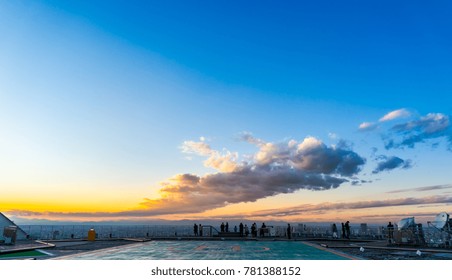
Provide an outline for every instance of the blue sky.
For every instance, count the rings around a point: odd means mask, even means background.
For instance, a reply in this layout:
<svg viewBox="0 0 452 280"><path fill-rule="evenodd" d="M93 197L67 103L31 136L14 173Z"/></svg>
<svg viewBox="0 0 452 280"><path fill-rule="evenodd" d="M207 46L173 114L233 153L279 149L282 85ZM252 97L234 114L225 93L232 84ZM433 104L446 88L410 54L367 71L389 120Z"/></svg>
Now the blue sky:
<svg viewBox="0 0 452 280"><path fill-rule="evenodd" d="M6 194L1 201L5 210L20 216L21 211L44 212L68 212L122 213L131 210L136 216L177 218L186 213L194 217L199 214L190 207L191 197L179 197L180 193L165 193L176 200L162 200L159 193L176 174L190 174L198 176L235 176L250 166L255 166L250 177L275 179L280 173L252 173L266 164L273 171L282 165L292 170L300 168L311 176L330 176L348 180L328 190L311 192L319 186L306 181L288 192L265 185L255 191L262 195L237 197L233 204L218 195L218 202L205 205L208 215L236 215L243 203L254 209L280 208L308 204L365 201L390 198L383 193L387 191L452 184L447 168L451 163L449 117L452 111L452 35L451 4L446 1L427 3L420 1L322 1L318 2L292 1L281 3L274 1L174 1L135 3L128 1L18 1L0 3L0 121L1 135L0 144L2 176L0 187ZM315 143L322 153L339 158L356 155L364 161L356 161L357 172L343 173L341 162L333 169L313 169L298 159L306 156L303 143ZM189 202L176 213L168 212L165 205L180 200ZM446 188L438 188L429 195L448 196ZM364 131L358 127L366 122L373 128ZM290 140L296 140L299 150L291 149ZM359 179L367 182L358 186L350 183ZM408 207L403 213L421 211ZM395 113L385 121L381 119L390 112ZM202 190L214 191L202 183ZM451 207L441 201L438 207ZM271 155L273 162L263 160ZM97 198L85 198L94 193ZM297 158L286 158L287 153Z"/></svg>
<svg viewBox="0 0 452 280"><path fill-rule="evenodd" d="M451 89L447 79L450 75L450 3L443 1L428 4L421 1L402 1L396 5L389 1L347 1L339 3L332 1L323 1L316 3L293 1L283 4L270 1L230 1L222 3L214 3L210 1L169 1L136 5L131 5L126 1L111 2L99 1L72 5L54 1L53 6L79 18L108 34L120 38L134 47L139 47L158 54L201 75L225 84L244 86L273 93L286 93L289 97L300 96L307 98L334 100L383 107L419 106L419 102L430 106L438 103L421 98L428 90L444 96L443 89ZM364 98L378 93L381 99ZM406 99L407 93L413 97L411 102Z"/></svg>

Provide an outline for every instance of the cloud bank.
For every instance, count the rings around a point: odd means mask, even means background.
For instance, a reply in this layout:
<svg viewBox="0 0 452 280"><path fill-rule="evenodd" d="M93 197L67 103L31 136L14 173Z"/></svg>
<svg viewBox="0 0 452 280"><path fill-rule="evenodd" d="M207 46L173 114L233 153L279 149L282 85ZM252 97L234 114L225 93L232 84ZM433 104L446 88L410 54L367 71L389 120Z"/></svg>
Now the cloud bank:
<svg viewBox="0 0 452 280"><path fill-rule="evenodd" d="M415 145L419 143L424 143L428 140L433 140L446 139L450 150L452 146L452 133L449 116L439 113L429 113L427 115L411 121L396 125L391 128L392 135L390 135L385 144L386 149L399 148L414 148Z"/></svg>
<svg viewBox="0 0 452 280"><path fill-rule="evenodd" d="M359 210L390 207L416 206L418 207L452 203L452 197L443 195L436 195L432 196L415 198L413 197L381 200L375 200L352 202L338 202L336 203L328 202L316 204L302 204L297 206L284 208L268 209L239 214L223 215L217 217L213 216L209 218L229 218L233 219L238 218L279 217L287 217L303 215L321 214L325 214L329 212L337 212L347 210ZM40 217L47 216L58 217L67 219L92 218L92 219L99 218L121 217L126 218L140 218L153 216L156 211L143 210L114 212L71 212L67 213L63 212L37 212L16 210L18 211L8 211L7 213L15 216L26 217ZM163 210L159 212L167 212Z"/></svg>
<svg viewBox="0 0 452 280"><path fill-rule="evenodd" d="M146 207L149 214L163 214L194 213L225 206L232 203L251 202L267 197L294 192L301 189L317 191L332 189L339 187L343 182L349 182L348 178L357 174L365 163L365 159L353 151L343 143L335 146L328 146L318 139L313 137L307 137L301 141L291 140L281 143L272 143L256 138L249 133L241 134L241 140L256 146L259 150L246 161L238 162L238 154L227 151L223 154L213 149L205 142L185 141L181 148L184 153L191 153L207 157L205 165L214 168L221 172L200 176L189 174L179 174L161 183L160 198L152 199L146 198L141 205Z"/></svg>
<svg viewBox="0 0 452 280"><path fill-rule="evenodd" d="M331 211L354 210L390 207L403 206L424 205L452 203L452 197L448 196L427 196L429 197L413 198L414 197L382 200L376 200L353 202L335 203L305 204L294 207L287 208L271 209L252 212L244 215L244 217L248 216L253 217L259 217L274 216L278 217L293 216L307 214L316 214Z"/></svg>

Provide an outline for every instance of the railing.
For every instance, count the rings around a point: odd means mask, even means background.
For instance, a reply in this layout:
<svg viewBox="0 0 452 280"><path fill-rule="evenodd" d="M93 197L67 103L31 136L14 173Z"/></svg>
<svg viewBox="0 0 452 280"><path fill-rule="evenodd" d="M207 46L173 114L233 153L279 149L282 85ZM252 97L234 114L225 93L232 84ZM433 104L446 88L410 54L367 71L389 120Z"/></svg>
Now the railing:
<svg viewBox="0 0 452 280"><path fill-rule="evenodd" d="M92 228L96 231L96 235L98 239L119 238L144 238L167 237L194 237L193 225L183 225L179 226L161 225L118 226L96 225L55 225L51 226L39 225L26 225L20 227L28 234L31 239L36 240L76 239L87 238L88 230ZM295 225L292 229L292 238L333 238L332 228L329 226L304 225L300 226ZM369 226L366 228L362 228L352 225L350 232L350 238L355 239L384 240L388 238L386 227L378 226ZM451 246L452 240L450 234L427 227L423 229L426 245L434 247L439 246ZM214 226L208 225L203 225L203 237L211 237L219 234L219 231ZM273 226L274 230L274 237L285 238L287 233L287 226ZM343 238L341 230L339 226L337 233L339 238Z"/></svg>
<svg viewBox="0 0 452 280"><path fill-rule="evenodd" d="M55 225L51 226L39 225L26 225L21 227L29 236L32 239L45 239L49 240L62 239L78 239L87 237L88 230L93 229L96 231L96 238L141 238L164 237L178 236L181 237L194 235L192 226L152 226L148 225L136 226L103 226L94 225L96 226L82 225L61 225L63 226Z"/></svg>

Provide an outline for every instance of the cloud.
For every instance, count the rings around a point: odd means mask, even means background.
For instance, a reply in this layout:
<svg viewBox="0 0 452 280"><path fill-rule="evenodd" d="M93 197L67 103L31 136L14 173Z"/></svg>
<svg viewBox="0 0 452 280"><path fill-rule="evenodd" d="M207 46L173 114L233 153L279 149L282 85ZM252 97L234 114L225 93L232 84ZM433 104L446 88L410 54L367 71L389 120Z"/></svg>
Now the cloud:
<svg viewBox="0 0 452 280"><path fill-rule="evenodd" d="M450 117L441 113L429 113L427 115L405 122L394 125L383 137L384 143L386 149L399 148L413 148L416 144L425 142L432 139L441 139L445 138L448 143L448 149L452 151L452 130L450 124ZM361 131L372 131L381 126L378 124L398 119L409 117L413 115L406 109L402 108L397 110L392 111L386 114L377 121L379 122L364 122L360 124L358 130ZM432 143L432 148L436 148L438 146L438 142Z"/></svg>
<svg viewBox="0 0 452 280"><path fill-rule="evenodd" d="M213 152L212 148L208 144L204 142L184 141L181 147L182 152L185 153L192 154L196 154L204 156L208 156L212 154Z"/></svg>
<svg viewBox="0 0 452 280"><path fill-rule="evenodd" d="M238 153L233 153L226 151L222 154L218 151L212 149L208 144L204 142L184 141L181 147L182 153L192 154L196 154L202 156L209 156L204 162L205 167L210 167L223 172L231 172L235 170L238 165L237 161L238 157ZM200 139L204 139L203 137Z"/></svg>
<svg viewBox="0 0 452 280"><path fill-rule="evenodd" d="M387 149L396 148L404 148L402 147L413 148L416 144L425 142L428 140L433 139L446 138L449 144L449 150L452 145L452 135L449 116L439 113L430 113L418 119L393 126L391 130L394 135L390 136L386 141L385 146ZM437 146L435 142L433 146Z"/></svg>
<svg viewBox="0 0 452 280"><path fill-rule="evenodd" d="M418 198L407 198L380 200L361 201L355 202L334 203L328 202L316 204L304 204L293 207L280 208L274 209L268 209L240 214L226 215L221 216L222 219L226 218L269 217L286 217L313 214L324 214L330 212L337 212L347 210L355 210L390 207L417 206L451 204L452 200L451 196L438 195ZM162 208L116 212L38 212L17 210L7 211L8 214L20 217L56 217L68 219L69 218L77 219L84 218L89 218L93 219L97 218L122 217L134 218L149 217L159 214L164 214L168 212L175 213L187 213L183 207L176 204L168 204L166 208ZM197 181L197 178L184 178L190 182ZM201 211L196 211L195 207L191 205L193 209L193 213ZM170 211L171 207L175 207L176 211ZM221 218L219 217L210 217L213 218ZM202 203L200 206L203 207Z"/></svg>
<svg viewBox="0 0 452 280"><path fill-rule="evenodd" d="M315 137L307 137L300 142L293 140L280 143L266 142L253 136L249 133L244 133L240 139L257 146L259 150L247 161L239 163L235 154L232 159L227 157L233 153L221 155L204 142L185 141L182 146L182 151L186 153L195 153L209 158L204 162L206 166L214 166L222 172L200 176L189 174L180 174L161 183L160 198L152 199L147 198L141 205L146 207L149 214L197 213L235 203L255 201L259 199L286 193L292 193L302 189L318 191L338 188L342 183L350 181L346 179L357 174L365 163L365 159L360 156L343 143L333 146L328 146ZM230 163L234 168L219 168L215 160Z"/></svg>
<svg viewBox="0 0 452 280"><path fill-rule="evenodd" d="M393 120L400 118L403 118L408 117L412 114L409 111L403 108L401 109L395 110L391 112L388 113L379 119L379 122L383 122Z"/></svg>
<svg viewBox="0 0 452 280"><path fill-rule="evenodd" d="M378 129L378 124L370 122L364 122L360 124L358 128L359 131L372 131L376 129L377 127Z"/></svg>
<svg viewBox="0 0 452 280"><path fill-rule="evenodd" d="M358 130L361 131L372 131L378 128L379 127L379 123L381 123L401 118L403 118L411 116L411 113L407 110L403 108L401 109L400 109L389 112L379 119L378 122L364 122L359 125Z"/></svg>
<svg viewBox="0 0 452 280"><path fill-rule="evenodd" d="M266 144L264 143L266 142L262 140L254 137L251 132L244 132L240 134L239 139L245 142L259 146Z"/></svg>
<svg viewBox="0 0 452 280"><path fill-rule="evenodd" d="M393 127L393 130L404 133L409 133L413 131L421 131L430 134L438 132L443 131L449 127L449 117L443 114L439 113L430 113L423 117L418 120L412 121L402 124L397 125Z"/></svg>
<svg viewBox="0 0 452 280"><path fill-rule="evenodd" d="M148 207L148 212L154 214L196 213L211 209L222 207L230 204L242 202L253 202L259 199L285 193L292 193L300 189L317 190L326 190L336 188L348 180L341 178L297 170L286 167L281 167L269 169L254 166L243 168L239 171L211 174L200 177L193 175L186 174L178 175L163 183L160 191L161 197L156 199L146 199L141 205Z"/></svg>
<svg viewBox="0 0 452 280"><path fill-rule="evenodd" d="M363 184L370 183L374 182L371 180L354 180L350 182L352 184L350 185L357 186L361 186Z"/></svg>
<svg viewBox="0 0 452 280"><path fill-rule="evenodd" d="M181 151L208 157L204 164L207 166L216 168L220 172L201 176L190 174L180 174L160 183L159 198L145 198L141 205L145 210L124 212L121 214L132 215L153 215L198 213L236 203L247 202L253 202L260 199L277 195L291 193L302 189L316 191L322 191L337 188L359 172L366 161L342 142L337 145L328 146L315 137L307 137L301 141L290 140L279 143L271 143L254 137L249 133L244 133L241 139L258 147L258 151L246 161L238 162L238 154L228 152L221 154L213 149L205 142L185 141L181 147Z"/></svg>
<svg viewBox="0 0 452 280"><path fill-rule="evenodd" d="M444 185L438 185L422 187L405 189L389 191L389 192L386 193L398 193L415 191L416 192L421 192L437 190L450 189L452 188L452 184L446 184Z"/></svg>
<svg viewBox="0 0 452 280"><path fill-rule="evenodd" d="M303 141L299 142L295 140L290 140L284 143L274 143L268 142L255 138L246 133L245 141L257 145L260 149L254 156L254 164L261 167L280 166L287 166L294 169L323 174L334 174L342 176L351 176L358 173L365 162L365 159L354 152L347 145L342 142L338 145L334 146L327 146L320 140L314 137L306 137Z"/></svg>
<svg viewBox="0 0 452 280"><path fill-rule="evenodd" d="M409 160L404 160L398 157L394 156L389 157L385 156L379 156L378 159L383 160L378 163L378 164L376 168L374 169L372 173L375 174L379 173L383 171L389 171L394 169L397 168L407 169L412 167L411 161Z"/></svg>
<svg viewBox="0 0 452 280"><path fill-rule="evenodd" d="M443 137L447 137L448 142L452 144L452 135L450 129L450 124L449 117L443 114L439 113L429 113L429 114L417 120L412 121L394 126L392 129L396 134L400 135L404 138L398 142L393 141L386 145L387 148L398 147L406 147L413 148L415 144L424 142L429 139L431 139Z"/></svg>
<svg viewBox="0 0 452 280"><path fill-rule="evenodd" d="M299 205L295 207L275 209L270 209L252 212L245 215L246 216L254 217L277 216L281 217L284 216L291 216L316 213L319 211L326 212L330 211L353 210L376 208L419 205L438 204L452 203L452 197L448 196L428 196L430 197L414 198L403 198L397 199L377 200L353 202L337 203L329 203L331 202L316 204L307 204Z"/></svg>

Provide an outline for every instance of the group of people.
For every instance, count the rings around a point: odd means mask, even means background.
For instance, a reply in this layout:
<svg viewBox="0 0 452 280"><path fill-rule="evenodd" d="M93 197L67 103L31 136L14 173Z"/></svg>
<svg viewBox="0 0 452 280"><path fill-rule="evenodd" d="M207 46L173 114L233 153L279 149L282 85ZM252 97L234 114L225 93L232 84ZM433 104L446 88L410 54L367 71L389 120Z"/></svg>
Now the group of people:
<svg viewBox="0 0 452 280"><path fill-rule="evenodd" d="M259 237L263 237L268 233L266 224L262 223L261 227L259 229L256 223L253 223L249 229L247 224L240 223L238 227L234 225L234 232L238 231L241 237L248 237L251 233L251 237L255 238L258 237L259 232ZM193 230L194 236L203 236L203 225L195 223L193 226ZM222 222L220 226L220 232L222 233L229 232L229 224L227 221L226 223ZM292 231L293 229L289 223L286 232L286 237L290 240L292 237Z"/></svg>
<svg viewBox="0 0 452 280"><path fill-rule="evenodd" d="M195 237L196 236L203 236L203 229L201 224L200 223L198 227L198 224L195 223L193 229Z"/></svg>
<svg viewBox="0 0 452 280"><path fill-rule="evenodd" d="M342 238L350 239L350 222L348 221L344 223L341 223L342 234ZM338 230L336 224L333 224L332 227L332 231L333 239L338 239L339 237Z"/></svg>
<svg viewBox="0 0 452 280"><path fill-rule="evenodd" d="M241 223L239 225L239 231L240 237L248 237L249 233L250 235L250 230L248 226L248 225ZM251 226L251 233L254 237L254 233L257 229L257 227L255 223Z"/></svg>
<svg viewBox="0 0 452 280"><path fill-rule="evenodd" d="M341 223L342 231L342 238L350 239L350 222L348 221L344 223ZM389 243L393 243L394 237L394 226L390 221L387 226L387 231L388 241ZM336 224L332 224L332 233L333 239L337 239L339 238L338 231Z"/></svg>
<svg viewBox="0 0 452 280"><path fill-rule="evenodd" d="M344 223L341 223L342 231L342 237L348 239L350 239L350 222L348 221L346 221L344 225Z"/></svg>
<svg viewBox="0 0 452 280"><path fill-rule="evenodd" d="M229 232L229 225L227 221L225 225L224 222L223 222L220 227L220 229L222 233L225 232Z"/></svg>

